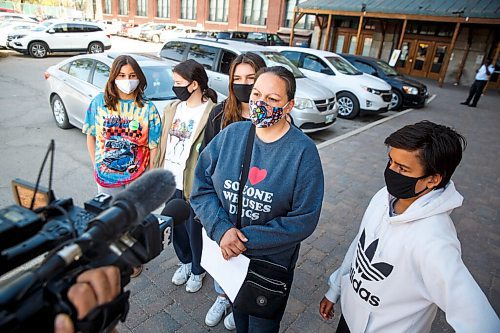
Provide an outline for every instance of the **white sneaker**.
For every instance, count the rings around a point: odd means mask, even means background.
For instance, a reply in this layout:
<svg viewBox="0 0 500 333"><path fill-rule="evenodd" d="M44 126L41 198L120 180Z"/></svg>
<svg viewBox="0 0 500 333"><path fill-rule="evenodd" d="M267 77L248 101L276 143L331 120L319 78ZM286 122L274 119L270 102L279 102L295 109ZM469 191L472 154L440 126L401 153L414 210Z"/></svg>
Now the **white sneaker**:
<svg viewBox="0 0 500 333"><path fill-rule="evenodd" d="M186 284L186 291L192 293L194 293L201 289L202 285L202 281L206 273L203 273L199 275L191 274L189 278L189 279Z"/></svg>
<svg viewBox="0 0 500 333"><path fill-rule="evenodd" d="M234 318L232 311L224 320L224 325L226 329L231 330L235 330L236 328L236 327L235 323Z"/></svg>
<svg viewBox="0 0 500 333"><path fill-rule="evenodd" d="M182 264L179 264L180 267L176 270L172 278L172 283L176 285L181 285L185 283L189 278L191 274L191 268L192 264L191 263L185 264L180 263Z"/></svg>
<svg viewBox="0 0 500 333"><path fill-rule="evenodd" d="M217 325L225 314L229 308L230 304L228 299L225 297L218 296L215 302L211 307L207 313L206 316L205 321L206 325L212 327Z"/></svg>

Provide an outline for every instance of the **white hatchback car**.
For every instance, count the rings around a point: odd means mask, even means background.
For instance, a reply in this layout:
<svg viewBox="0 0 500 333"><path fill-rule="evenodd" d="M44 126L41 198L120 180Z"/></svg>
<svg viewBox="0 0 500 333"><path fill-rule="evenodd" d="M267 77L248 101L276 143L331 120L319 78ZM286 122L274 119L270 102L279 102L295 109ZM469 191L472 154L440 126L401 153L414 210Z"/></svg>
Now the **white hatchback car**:
<svg viewBox="0 0 500 333"><path fill-rule="evenodd" d="M119 54L108 53L104 54L81 55L72 57L48 68L44 75L47 83L47 95L57 126L65 130L74 126L82 128L87 110L93 98L103 91L108 79L111 66L114 60ZM171 66L165 61L160 58L151 55L129 54L136 59L146 77L147 85L145 92L145 97L153 102L158 110L162 110L169 101L176 98L172 90L173 83Z"/></svg>
<svg viewBox="0 0 500 333"><path fill-rule="evenodd" d="M105 33L102 28L95 24L86 22L64 21L57 21L47 26L40 25L39 27L27 32L11 35L12 39L8 43L7 47L24 54L28 54L36 58L43 58L50 52L77 52L100 53L111 48L111 43L110 36Z"/></svg>
<svg viewBox="0 0 500 333"><path fill-rule="evenodd" d="M279 51L293 63L308 77L320 83L325 85L336 92L338 107L338 116L342 118L353 119L362 111L376 112L378 113L387 112L392 97L391 86L384 81L371 75L360 72L346 60L340 56L332 52L306 48L294 47L280 47L276 46L271 48Z"/></svg>

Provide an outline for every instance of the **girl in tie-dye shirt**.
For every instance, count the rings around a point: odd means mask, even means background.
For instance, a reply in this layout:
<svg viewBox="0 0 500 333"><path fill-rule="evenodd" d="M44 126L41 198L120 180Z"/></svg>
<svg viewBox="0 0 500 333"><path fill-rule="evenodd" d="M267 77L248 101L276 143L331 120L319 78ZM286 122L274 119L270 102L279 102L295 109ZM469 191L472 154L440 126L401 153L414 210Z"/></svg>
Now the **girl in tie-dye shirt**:
<svg viewBox="0 0 500 333"><path fill-rule="evenodd" d="M104 91L93 99L87 111L82 132L87 134L87 147L95 169L94 174L99 192L113 195L142 174L147 168L151 166L155 156L161 130L161 125L159 113L153 103L144 99L143 94L146 87L146 78L136 61L131 56L123 55L116 58L112 65L109 78Z"/></svg>

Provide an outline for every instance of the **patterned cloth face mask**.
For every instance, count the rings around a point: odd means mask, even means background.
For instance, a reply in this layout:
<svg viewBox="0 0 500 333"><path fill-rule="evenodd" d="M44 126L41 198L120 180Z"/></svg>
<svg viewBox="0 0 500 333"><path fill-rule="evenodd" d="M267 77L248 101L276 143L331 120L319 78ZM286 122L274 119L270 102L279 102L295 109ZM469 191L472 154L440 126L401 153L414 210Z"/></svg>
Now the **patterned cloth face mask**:
<svg viewBox="0 0 500 333"><path fill-rule="evenodd" d="M284 110L289 103L289 102L282 107L275 107L268 105L265 101L261 100L254 101L250 99L249 106L249 112L250 118L253 124L258 128L265 128L273 126L277 123L282 119L284 114Z"/></svg>

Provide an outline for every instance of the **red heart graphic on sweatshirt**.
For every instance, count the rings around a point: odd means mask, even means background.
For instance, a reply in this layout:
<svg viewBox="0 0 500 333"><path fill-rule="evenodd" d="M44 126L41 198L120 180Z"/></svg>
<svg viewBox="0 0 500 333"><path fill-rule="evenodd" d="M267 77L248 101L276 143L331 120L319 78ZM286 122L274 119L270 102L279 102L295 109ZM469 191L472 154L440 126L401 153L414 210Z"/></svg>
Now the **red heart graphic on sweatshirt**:
<svg viewBox="0 0 500 333"><path fill-rule="evenodd" d="M249 172L249 176L248 177L251 184L251 185L255 185L257 184L266 178L267 174L267 171L264 169L260 169L257 167L252 167Z"/></svg>

